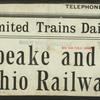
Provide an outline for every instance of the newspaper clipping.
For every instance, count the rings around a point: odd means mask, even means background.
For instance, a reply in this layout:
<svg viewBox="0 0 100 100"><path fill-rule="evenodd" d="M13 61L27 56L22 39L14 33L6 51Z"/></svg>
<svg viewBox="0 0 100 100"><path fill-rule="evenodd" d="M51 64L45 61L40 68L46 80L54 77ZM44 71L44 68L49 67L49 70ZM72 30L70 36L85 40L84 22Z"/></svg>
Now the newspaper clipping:
<svg viewBox="0 0 100 100"><path fill-rule="evenodd" d="M30 95L34 96L39 95L71 96L100 96L100 38L100 4L81 4L65 3L63 4L0 4L0 95Z"/></svg>

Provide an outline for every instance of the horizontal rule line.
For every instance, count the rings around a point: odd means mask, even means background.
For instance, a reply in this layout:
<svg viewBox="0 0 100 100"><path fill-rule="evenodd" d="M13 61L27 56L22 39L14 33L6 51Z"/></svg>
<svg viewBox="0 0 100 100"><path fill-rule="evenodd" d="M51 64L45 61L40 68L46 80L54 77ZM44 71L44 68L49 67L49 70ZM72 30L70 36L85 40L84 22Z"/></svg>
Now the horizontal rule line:
<svg viewBox="0 0 100 100"><path fill-rule="evenodd" d="M24 4L35 3L48 3L46 4L55 3L84 3L88 4L89 3L94 3L94 4L98 3L96 4L100 3L100 1L98 0L0 0L0 3L5 3L6 4L11 3L15 4L18 3L19 4L24 3L22 4L26 3Z"/></svg>
<svg viewBox="0 0 100 100"><path fill-rule="evenodd" d="M25 4L36 3L40 3L38 4L42 3L46 3L48 4L55 3L83 3L87 4L92 3L96 4L100 3L100 1L98 0L0 0L0 3L8 4L9 3L14 4L18 3L16 4Z"/></svg>
<svg viewBox="0 0 100 100"><path fill-rule="evenodd" d="M0 35L0 39L59 39L64 40L62 39L67 40L100 40L100 37L89 37L83 36L85 37L81 36L35 36L29 35L31 36L23 35L24 36L18 35Z"/></svg>
<svg viewBox="0 0 100 100"><path fill-rule="evenodd" d="M61 14L55 15L57 14L53 15L55 14L27 14L29 13L23 14L25 13L19 14L18 12L18 14L11 12L12 13L7 14L9 13L0 13L0 17L6 17L17 18L21 17L19 18L70 18L74 19L72 18L83 19L100 19L100 15L87 15L81 14L77 15L73 15L71 14L70 16L70 12L68 15L63 14L65 15Z"/></svg>

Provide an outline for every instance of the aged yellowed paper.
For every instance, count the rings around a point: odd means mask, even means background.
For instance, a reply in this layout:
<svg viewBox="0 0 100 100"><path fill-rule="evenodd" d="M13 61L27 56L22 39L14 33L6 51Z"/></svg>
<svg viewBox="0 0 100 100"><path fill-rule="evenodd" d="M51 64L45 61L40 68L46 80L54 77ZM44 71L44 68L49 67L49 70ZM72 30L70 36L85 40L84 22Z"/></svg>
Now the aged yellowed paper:
<svg viewBox="0 0 100 100"><path fill-rule="evenodd" d="M43 95L72 96L100 96L100 38L100 4L73 4L68 3L64 4L1 4L0 7L0 95Z"/></svg>

